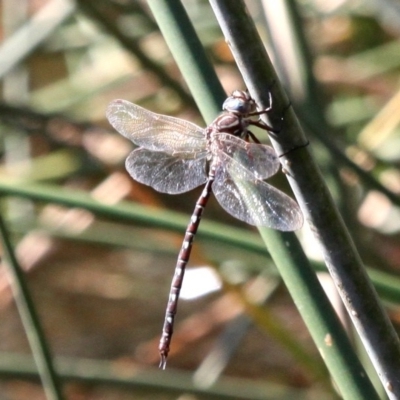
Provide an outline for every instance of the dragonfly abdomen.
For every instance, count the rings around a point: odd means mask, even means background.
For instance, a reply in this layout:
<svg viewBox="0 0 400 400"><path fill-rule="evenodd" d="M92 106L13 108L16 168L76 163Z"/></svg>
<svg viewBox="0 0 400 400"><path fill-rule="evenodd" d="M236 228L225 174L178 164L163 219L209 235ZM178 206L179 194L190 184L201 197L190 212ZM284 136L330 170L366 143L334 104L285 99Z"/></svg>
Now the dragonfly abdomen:
<svg viewBox="0 0 400 400"><path fill-rule="evenodd" d="M204 209L211 194L213 181L215 176L213 167L209 172L208 179L199 198L196 203L194 211L186 230L183 242L179 253L174 275L171 286L162 333L159 345L159 350L161 358L160 363L160 368L165 369L167 357L170 350L170 344L173 331L174 321L177 310L178 302L185 272L191 253L193 241L198 229Z"/></svg>

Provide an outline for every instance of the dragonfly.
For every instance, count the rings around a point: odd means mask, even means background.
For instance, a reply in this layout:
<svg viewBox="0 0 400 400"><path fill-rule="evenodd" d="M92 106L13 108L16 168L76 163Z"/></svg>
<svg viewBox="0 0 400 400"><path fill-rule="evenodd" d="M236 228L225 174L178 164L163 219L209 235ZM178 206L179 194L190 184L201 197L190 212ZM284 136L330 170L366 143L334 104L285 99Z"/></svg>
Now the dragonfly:
<svg viewBox="0 0 400 400"><path fill-rule="evenodd" d="M249 130L249 126L257 126L265 130L275 132L259 118L272 109L272 101L268 108L258 111L256 103L247 91L235 90L223 103L223 110L209 126L202 128L188 121L152 112L128 101L119 99L112 101L107 108L106 115L111 125L122 135L130 140L138 147L127 157L125 167L133 179L160 192L171 194L184 193L204 184L203 190L195 205L194 210L187 227L177 261L171 285L159 347L160 361L160 368L165 369L170 347L178 301L186 267L189 260L193 242L205 207L212 192L223 209L234 217L251 225L271 228L282 231L293 231L302 227L303 215L297 203L287 195L264 181L279 171L280 164L279 159L272 147L260 143L254 134Z"/></svg>

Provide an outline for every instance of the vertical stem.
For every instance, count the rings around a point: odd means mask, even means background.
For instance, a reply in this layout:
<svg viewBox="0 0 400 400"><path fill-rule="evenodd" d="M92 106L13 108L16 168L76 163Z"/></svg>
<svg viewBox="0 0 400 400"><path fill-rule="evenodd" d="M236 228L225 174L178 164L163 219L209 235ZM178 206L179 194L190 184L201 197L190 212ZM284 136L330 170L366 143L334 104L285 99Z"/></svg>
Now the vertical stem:
<svg viewBox="0 0 400 400"><path fill-rule="evenodd" d="M288 110L285 114L284 127L280 133L271 138L285 168L288 172L287 176L311 228L321 245L326 263L337 288L390 399L400 399L400 342L386 313L382 307L378 297L366 273L359 255L339 213L335 206L319 170L306 147L307 143L293 110ZM275 80L272 90L273 98L277 104L276 115L272 117L272 123L280 123L283 108L288 104L286 96L276 79L276 75L263 45L242 1L210 0L228 42L248 87L259 104L265 108L268 104L268 89Z"/></svg>
<svg viewBox="0 0 400 400"><path fill-rule="evenodd" d="M204 119L208 122L212 121L221 108L221 104L225 100L226 96L215 72L189 19L185 10L180 1L162 0L148 0L148 4L170 49L173 56L178 65L183 76L188 85L191 92L194 97Z"/></svg>
<svg viewBox="0 0 400 400"><path fill-rule="evenodd" d="M0 235L6 261L3 265L7 268L10 279L10 283L14 298L22 320L41 378L46 395L49 400L63 400L61 386L53 364L50 350L45 338L45 336L32 300L21 268L17 260L10 242L8 232L2 216L0 214Z"/></svg>

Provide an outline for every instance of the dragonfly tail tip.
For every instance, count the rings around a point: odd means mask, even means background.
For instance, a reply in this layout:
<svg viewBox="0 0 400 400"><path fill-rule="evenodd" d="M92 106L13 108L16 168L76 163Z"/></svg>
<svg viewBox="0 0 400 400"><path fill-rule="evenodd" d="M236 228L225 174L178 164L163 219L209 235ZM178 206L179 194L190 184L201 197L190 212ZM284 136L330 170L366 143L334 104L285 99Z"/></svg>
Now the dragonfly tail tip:
<svg viewBox="0 0 400 400"><path fill-rule="evenodd" d="M165 370L167 361L167 357L163 354L161 354L161 356L159 366L160 369Z"/></svg>

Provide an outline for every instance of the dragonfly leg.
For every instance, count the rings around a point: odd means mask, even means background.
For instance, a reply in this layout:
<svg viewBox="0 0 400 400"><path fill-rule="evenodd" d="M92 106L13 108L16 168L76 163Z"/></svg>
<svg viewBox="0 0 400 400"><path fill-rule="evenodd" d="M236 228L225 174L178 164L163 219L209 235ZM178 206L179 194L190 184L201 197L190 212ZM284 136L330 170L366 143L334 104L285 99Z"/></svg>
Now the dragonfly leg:
<svg viewBox="0 0 400 400"><path fill-rule="evenodd" d="M252 139L254 143L258 144L262 144L261 143L258 139L251 131L247 130L246 132L247 136L248 136Z"/></svg>
<svg viewBox="0 0 400 400"><path fill-rule="evenodd" d="M267 124L263 121L259 119L260 120L253 121L249 120L249 125L257 126L258 127L262 129L273 133L278 134L281 132L283 123L284 121L284 115L286 112L291 106L291 102L289 102L287 106L284 109L282 113L280 125L282 125L278 128L274 128ZM260 115L265 114L271 111L272 107L273 106L269 106L268 108L259 112L252 114L253 115Z"/></svg>

